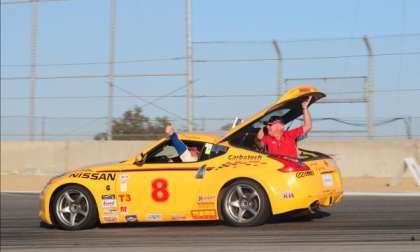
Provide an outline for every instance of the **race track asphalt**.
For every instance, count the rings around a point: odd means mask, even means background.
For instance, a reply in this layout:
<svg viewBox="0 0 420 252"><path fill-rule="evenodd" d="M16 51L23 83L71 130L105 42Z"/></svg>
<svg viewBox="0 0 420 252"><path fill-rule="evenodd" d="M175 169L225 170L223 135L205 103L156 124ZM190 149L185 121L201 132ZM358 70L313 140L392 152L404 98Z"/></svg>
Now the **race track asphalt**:
<svg viewBox="0 0 420 252"><path fill-rule="evenodd" d="M394 251L420 251L420 197L398 197L346 196L341 204L327 209L322 209L323 213L317 214L309 218L285 216L276 217L267 224L261 226L248 228L238 228L226 226L218 222L198 223L137 224L128 226L124 225L103 225L93 229L80 231L66 231L40 227L37 214L38 208L38 194L29 194L1 193L1 251L7 251L121 251L281 251Z"/></svg>

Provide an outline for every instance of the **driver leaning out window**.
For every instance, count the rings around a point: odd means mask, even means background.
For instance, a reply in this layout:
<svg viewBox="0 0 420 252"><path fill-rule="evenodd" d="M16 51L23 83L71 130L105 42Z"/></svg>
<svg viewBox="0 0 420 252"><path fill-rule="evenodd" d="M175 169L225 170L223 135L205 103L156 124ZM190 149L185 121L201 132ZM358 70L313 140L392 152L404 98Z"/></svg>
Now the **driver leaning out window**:
<svg viewBox="0 0 420 252"><path fill-rule="evenodd" d="M182 162L195 162L198 160L199 154L199 150L195 147L187 147L179 138L172 125L167 125L165 131L169 138L172 144L175 148Z"/></svg>

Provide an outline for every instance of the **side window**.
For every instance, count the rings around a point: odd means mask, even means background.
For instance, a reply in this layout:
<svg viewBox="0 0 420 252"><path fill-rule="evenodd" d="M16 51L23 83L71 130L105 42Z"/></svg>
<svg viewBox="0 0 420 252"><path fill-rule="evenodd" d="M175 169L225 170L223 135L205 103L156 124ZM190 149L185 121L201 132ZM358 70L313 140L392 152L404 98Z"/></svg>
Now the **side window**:
<svg viewBox="0 0 420 252"><path fill-rule="evenodd" d="M214 158L220 156L224 154L228 151L228 147L215 144L206 143L204 146L204 147L201 154L200 160L206 160Z"/></svg>
<svg viewBox="0 0 420 252"><path fill-rule="evenodd" d="M168 163L181 162L181 161L177 152L174 146L173 147L170 141L165 141L160 145L155 148L148 153L145 163Z"/></svg>
<svg viewBox="0 0 420 252"><path fill-rule="evenodd" d="M165 141L160 145L156 147L147 154L145 163L181 163L182 161L180 157L175 148L170 141ZM224 146L213 144L196 141L184 141L184 143L193 155L197 155L198 162L199 161L207 160L225 154L229 148Z"/></svg>

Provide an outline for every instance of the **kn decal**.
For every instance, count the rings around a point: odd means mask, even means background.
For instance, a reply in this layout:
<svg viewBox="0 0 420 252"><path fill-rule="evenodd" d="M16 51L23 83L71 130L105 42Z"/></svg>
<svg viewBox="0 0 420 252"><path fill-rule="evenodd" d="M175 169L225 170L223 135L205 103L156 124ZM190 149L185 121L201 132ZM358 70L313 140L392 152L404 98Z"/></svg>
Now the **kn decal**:
<svg viewBox="0 0 420 252"><path fill-rule="evenodd" d="M292 192L282 192L281 195L282 193L282 198L285 199L290 199L294 198L294 193Z"/></svg>

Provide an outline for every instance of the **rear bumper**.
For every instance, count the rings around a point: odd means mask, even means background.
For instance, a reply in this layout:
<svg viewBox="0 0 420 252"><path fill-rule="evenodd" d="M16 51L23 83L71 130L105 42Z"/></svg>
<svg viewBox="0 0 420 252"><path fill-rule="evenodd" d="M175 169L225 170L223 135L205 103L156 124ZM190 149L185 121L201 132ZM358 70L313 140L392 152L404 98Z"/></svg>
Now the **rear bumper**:
<svg viewBox="0 0 420 252"><path fill-rule="evenodd" d="M342 200L343 195L343 191L339 191L341 192L327 192L320 196L319 201L320 205L325 207L329 207L337 203L340 203Z"/></svg>
<svg viewBox="0 0 420 252"><path fill-rule="evenodd" d="M342 201L343 193L341 190L340 192L334 191L327 191L329 192L324 192L320 194L308 194L301 197L296 197L292 199L287 200L281 199L272 202L272 213L273 215L284 213L298 209L309 209L311 205L318 202L320 206L325 207L329 207Z"/></svg>
<svg viewBox="0 0 420 252"><path fill-rule="evenodd" d="M343 191L340 174L336 171L332 171L331 174L332 181L324 182L321 174L316 173L312 176L307 176L303 178L297 178L295 174L290 174L286 183L280 184L276 183L271 186L270 200L272 208L272 214L279 214L299 209L308 209L314 203L323 207L329 207L342 201ZM283 197L286 192L286 195L291 197Z"/></svg>

